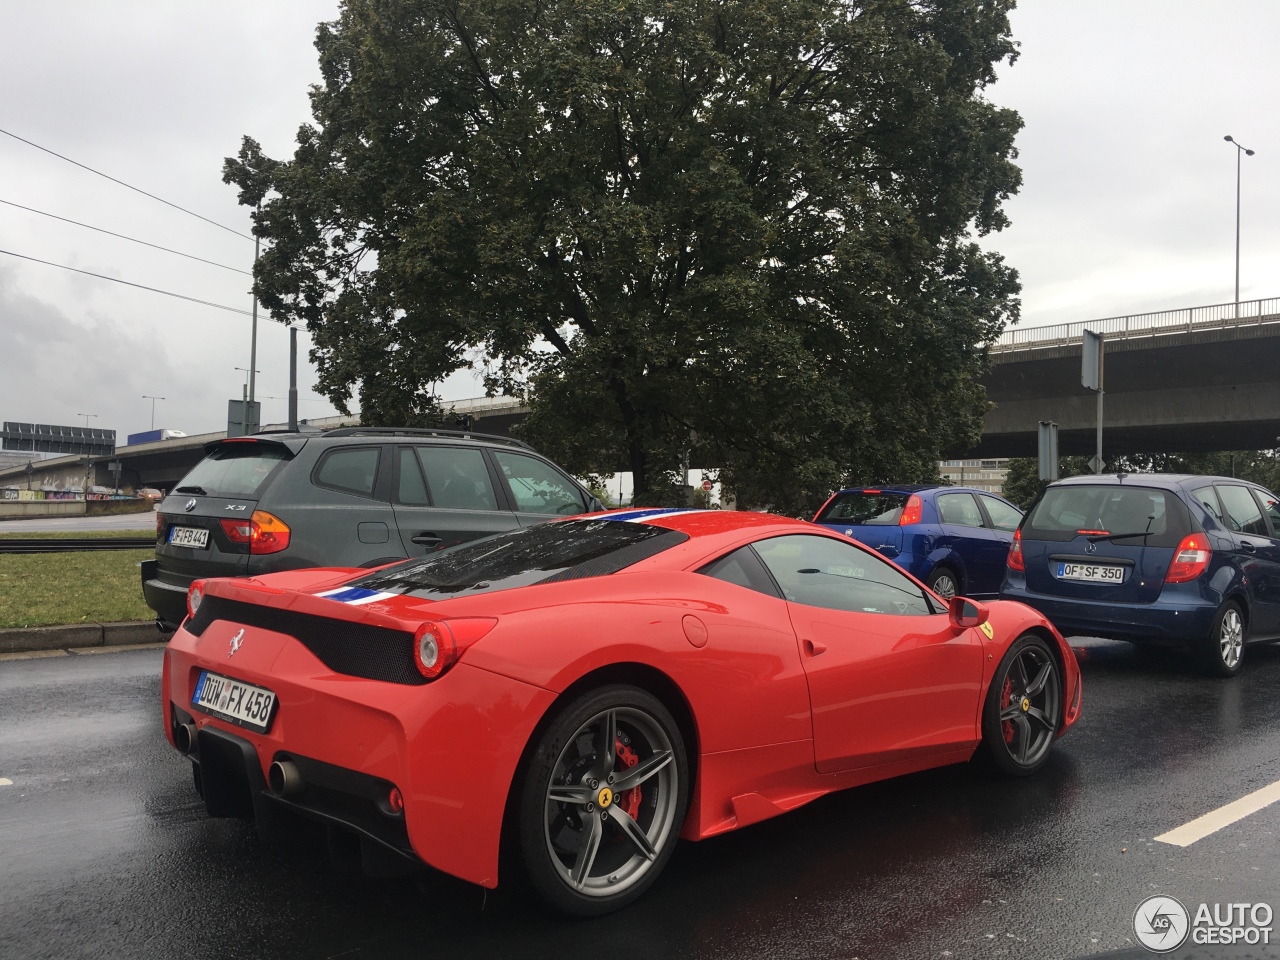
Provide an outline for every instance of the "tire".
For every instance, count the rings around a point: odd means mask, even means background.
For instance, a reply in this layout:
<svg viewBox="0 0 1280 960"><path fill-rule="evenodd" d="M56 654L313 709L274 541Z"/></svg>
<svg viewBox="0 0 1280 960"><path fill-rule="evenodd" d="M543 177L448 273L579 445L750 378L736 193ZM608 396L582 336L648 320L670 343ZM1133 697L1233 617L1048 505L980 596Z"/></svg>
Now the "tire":
<svg viewBox="0 0 1280 960"><path fill-rule="evenodd" d="M960 595L960 580L957 574L949 567L940 565L932 571L926 581L926 585L945 600L949 601L953 596Z"/></svg>
<svg viewBox="0 0 1280 960"><path fill-rule="evenodd" d="M687 809L689 790L688 761L679 728L667 708L649 692L632 686L612 685L588 691L564 707L542 734L523 777L519 806L519 846L526 874L536 893L556 909L575 916L594 916L614 911L637 899L655 881L674 851ZM611 743L605 740L606 725L616 732Z"/></svg>
<svg viewBox="0 0 1280 960"><path fill-rule="evenodd" d="M1215 677L1231 677L1237 674L1241 667L1245 647L1246 623L1241 607L1236 601L1228 600L1220 609L1208 635L1196 648L1202 665L1206 672Z"/></svg>
<svg viewBox="0 0 1280 960"><path fill-rule="evenodd" d="M1033 774L1046 762L1053 745L1062 718L1063 680L1057 661L1047 643L1035 634L1024 634L1013 643L997 667L985 700L982 717L982 751L991 765L1002 774L1012 777L1023 777Z"/></svg>

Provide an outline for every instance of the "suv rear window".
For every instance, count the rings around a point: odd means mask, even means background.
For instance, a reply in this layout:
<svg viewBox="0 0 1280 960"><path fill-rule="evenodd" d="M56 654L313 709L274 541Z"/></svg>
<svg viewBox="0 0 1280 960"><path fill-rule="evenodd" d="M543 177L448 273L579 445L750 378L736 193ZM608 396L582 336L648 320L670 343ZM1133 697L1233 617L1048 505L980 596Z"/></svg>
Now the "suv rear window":
<svg viewBox="0 0 1280 960"><path fill-rule="evenodd" d="M1145 539L1141 536L1118 539L1116 543L1168 547L1175 547L1193 528L1190 513L1179 497L1171 491L1132 485L1073 484L1047 488L1043 497L1028 516L1023 526L1023 538L1063 542L1072 540L1081 535L1149 534Z"/></svg>
<svg viewBox="0 0 1280 960"><path fill-rule="evenodd" d="M539 524L464 544L403 563L355 581L350 586L435 599L491 592L534 584L609 575L687 540L689 535L648 524L600 519L586 519Z"/></svg>
<svg viewBox="0 0 1280 960"><path fill-rule="evenodd" d="M842 522L850 524L883 525L897 525L909 495L904 493L871 492L867 491L850 491L840 493L821 510L814 522Z"/></svg>
<svg viewBox="0 0 1280 960"><path fill-rule="evenodd" d="M278 444L257 442L247 443L236 442L223 445L216 448L189 472L175 489L175 493L195 493L212 497L256 499L273 471L283 462L292 458L287 448Z"/></svg>

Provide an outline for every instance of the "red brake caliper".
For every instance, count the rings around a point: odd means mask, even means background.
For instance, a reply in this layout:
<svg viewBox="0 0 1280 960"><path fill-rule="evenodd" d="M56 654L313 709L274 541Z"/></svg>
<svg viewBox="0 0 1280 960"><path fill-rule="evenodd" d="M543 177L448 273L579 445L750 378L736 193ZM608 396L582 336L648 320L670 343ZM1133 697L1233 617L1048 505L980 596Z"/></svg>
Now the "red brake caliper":
<svg viewBox="0 0 1280 960"><path fill-rule="evenodd" d="M1012 686L1010 677L1006 677L1002 691L1000 704L1001 714L1011 703ZM1010 720L1006 720L1002 722L1002 732L1004 740L1007 744L1013 742L1014 736L1014 726Z"/></svg>
<svg viewBox="0 0 1280 960"><path fill-rule="evenodd" d="M641 788L639 786L618 794L614 802L619 806L634 820L638 814L642 798ZM638 763L638 756L630 747L617 740L616 745L616 752L620 768L625 769L633 767Z"/></svg>

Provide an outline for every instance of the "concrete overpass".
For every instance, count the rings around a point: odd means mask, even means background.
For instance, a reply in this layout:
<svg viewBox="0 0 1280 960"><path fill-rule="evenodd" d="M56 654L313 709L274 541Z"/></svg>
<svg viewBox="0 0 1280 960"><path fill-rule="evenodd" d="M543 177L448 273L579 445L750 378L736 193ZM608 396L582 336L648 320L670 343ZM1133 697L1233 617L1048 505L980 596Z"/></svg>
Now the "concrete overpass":
<svg viewBox="0 0 1280 960"><path fill-rule="evenodd" d="M985 381L992 408L986 416L980 446L966 454L986 457L1035 456L1038 421L1049 420L1059 423L1059 447L1063 455L1095 452L1096 395L1080 386L1082 335L1085 327L1104 335L1104 452L1200 452L1277 447L1280 434L1280 297L1235 305L1224 304L1007 332L991 351L993 365Z"/></svg>

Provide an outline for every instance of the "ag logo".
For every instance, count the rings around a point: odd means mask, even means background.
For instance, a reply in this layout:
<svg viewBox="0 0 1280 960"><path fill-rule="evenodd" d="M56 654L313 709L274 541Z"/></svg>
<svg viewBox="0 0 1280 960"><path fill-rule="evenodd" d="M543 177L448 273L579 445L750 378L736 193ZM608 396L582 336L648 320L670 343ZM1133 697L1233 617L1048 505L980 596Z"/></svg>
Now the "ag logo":
<svg viewBox="0 0 1280 960"><path fill-rule="evenodd" d="M245 630L242 627L236 635L231 638L230 643L230 651L228 654L228 660L239 650L242 645Z"/></svg>
<svg viewBox="0 0 1280 960"><path fill-rule="evenodd" d="M1184 943L1188 936L1190 917L1184 906L1175 898L1158 894L1145 900L1135 910L1133 925L1138 941L1149 950L1156 953L1172 952Z"/></svg>

